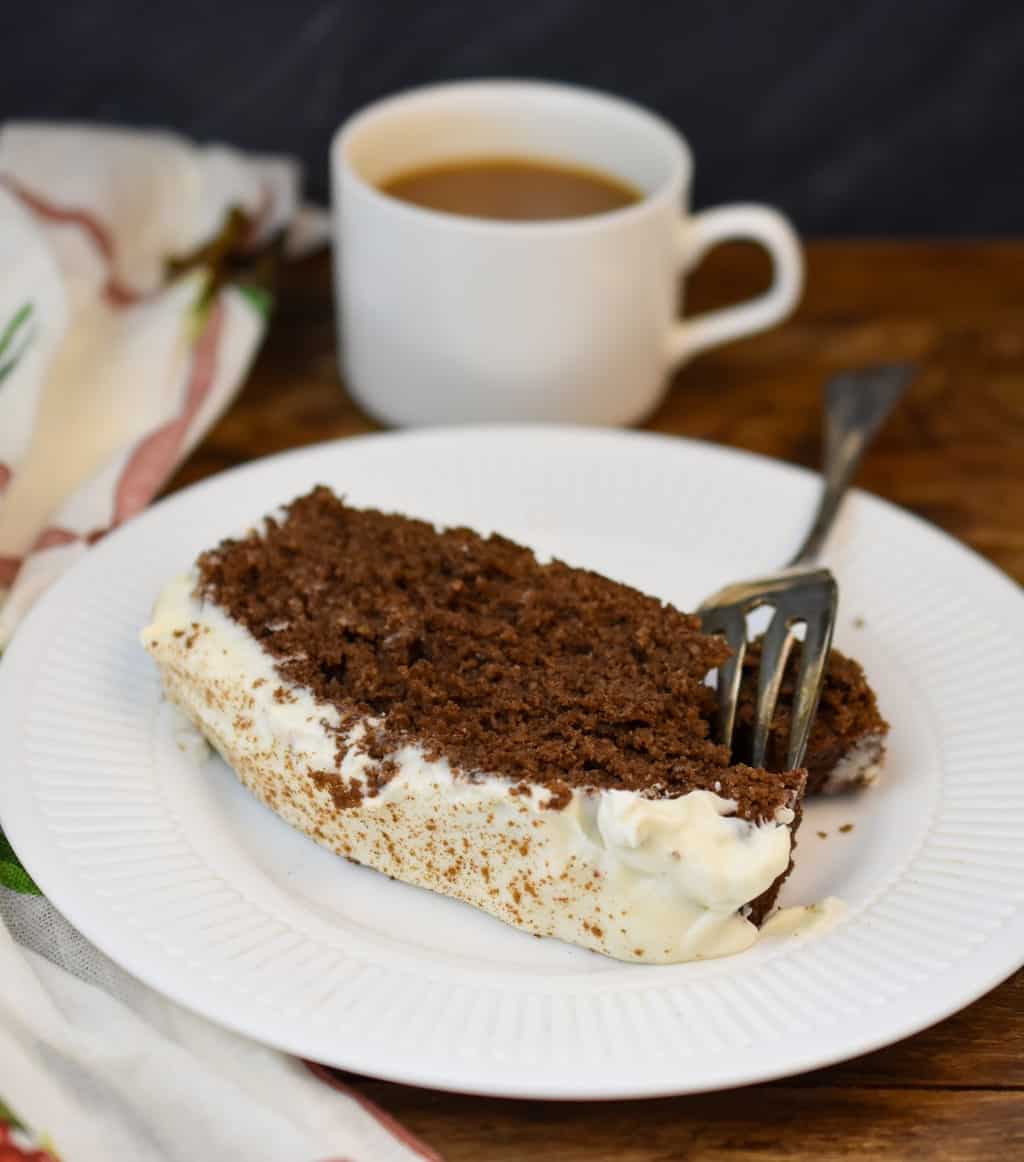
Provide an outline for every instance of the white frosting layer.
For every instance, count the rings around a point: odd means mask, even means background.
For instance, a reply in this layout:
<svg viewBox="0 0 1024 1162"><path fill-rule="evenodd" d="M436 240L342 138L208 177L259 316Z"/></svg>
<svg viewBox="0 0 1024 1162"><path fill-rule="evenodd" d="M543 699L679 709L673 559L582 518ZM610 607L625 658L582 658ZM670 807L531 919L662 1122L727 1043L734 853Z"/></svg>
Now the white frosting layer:
<svg viewBox="0 0 1024 1162"><path fill-rule="evenodd" d="M493 773L456 775L445 760L428 761L421 749L407 745L391 757L398 769L376 794L355 795L356 804L341 807L331 790L366 788L374 762L358 748L362 722L348 735L343 760L337 763L339 714L334 707L317 701L309 690L283 683L270 656L249 632L217 606L193 597L195 576L185 576L167 585L141 640L160 666L166 691L253 790L287 820L333 850L403 880L463 899L531 932L559 937L625 960L664 963L736 953L752 944L758 932L741 911L787 869L793 811L781 808L776 819L756 825L736 817L734 802L701 789L673 799L649 799L631 791L575 789L567 806L551 810L547 787L514 795L511 782Z"/></svg>

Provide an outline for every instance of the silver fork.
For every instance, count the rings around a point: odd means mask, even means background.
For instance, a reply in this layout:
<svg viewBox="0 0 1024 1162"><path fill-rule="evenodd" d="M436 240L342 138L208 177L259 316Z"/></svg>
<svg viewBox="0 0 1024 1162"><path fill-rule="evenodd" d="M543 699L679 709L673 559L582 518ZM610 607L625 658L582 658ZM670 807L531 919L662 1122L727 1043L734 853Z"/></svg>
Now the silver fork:
<svg viewBox="0 0 1024 1162"><path fill-rule="evenodd" d="M794 770L802 764L824 680L838 608L838 585L829 569L813 564L827 537L865 451L909 382L912 369L906 365L889 365L841 373L825 384L825 448L822 492L813 523L792 560L778 573L728 585L705 600L698 609L704 632L722 634L734 653L718 670L718 740L731 749L743 662L748 642L748 614L764 605L774 609L762 642L751 764L762 768L788 657L800 625L805 627L791 719L785 768Z"/></svg>

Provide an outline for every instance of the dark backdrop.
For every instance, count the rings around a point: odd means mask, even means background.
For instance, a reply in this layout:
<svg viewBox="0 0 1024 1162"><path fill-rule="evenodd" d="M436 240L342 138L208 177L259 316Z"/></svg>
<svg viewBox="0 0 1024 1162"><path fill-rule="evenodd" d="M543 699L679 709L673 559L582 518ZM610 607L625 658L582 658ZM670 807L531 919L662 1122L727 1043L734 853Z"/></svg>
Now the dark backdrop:
<svg viewBox="0 0 1024 1162"><path fill-rule="evenodd" d="M740 198L775 201L811 234L1017 234L1024 229L1024 7L1022 0L719 0L663 3L586 0L420 0L210 0L161 3L97 0L64 3L0 0L0 115L101 119L172 126L203 139L221 139L255 148L293 151L305 158L311 192L325 194L327 142L339 121L361 104L402 87L440 79L493 75L566 79L630 96L662 112L689 136L698 158L696 205Z"/></svg>

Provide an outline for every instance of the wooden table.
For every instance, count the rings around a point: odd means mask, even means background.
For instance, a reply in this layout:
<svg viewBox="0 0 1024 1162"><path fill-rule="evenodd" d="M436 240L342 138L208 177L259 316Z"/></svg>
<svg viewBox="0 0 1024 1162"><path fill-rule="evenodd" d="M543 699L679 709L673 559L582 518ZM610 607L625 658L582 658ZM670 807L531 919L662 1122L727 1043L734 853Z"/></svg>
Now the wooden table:
<svg viewBox="0 0 1024 1162"><path fill-rule="evenodd" d="M815 466L819 455L819 386L831 372L874 361L913 361L919 369L913 388L869 455L859 483L957 536L1019 580L1024 580L1024 243L933 244L822 242L808 248L809 276L803 306L789 323L765 335L710 353L683 371L649 428L707 439ZM1024 1158L1024 974L1019 974L967 1010L906 1042L839 1066L743 1091L666 1100L577 1104L504 1101L458 1096L361 1079L348 1079L452 1162L703 1159L949 1158ZM286 270L271 333L243 394L177 476L175 488L251 458L308 443L373 430L338 384L328 262L318 257ZM765 259L750 248L735 245L715 252L695 278L689 307L698 309L744 295L769 280Z"/></svg>

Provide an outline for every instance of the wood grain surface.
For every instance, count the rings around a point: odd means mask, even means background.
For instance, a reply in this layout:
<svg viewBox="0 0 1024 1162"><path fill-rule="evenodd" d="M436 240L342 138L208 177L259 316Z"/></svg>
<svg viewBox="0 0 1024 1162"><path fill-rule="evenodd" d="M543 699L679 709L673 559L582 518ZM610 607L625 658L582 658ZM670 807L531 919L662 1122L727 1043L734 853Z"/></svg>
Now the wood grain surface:
<svg viewBox="0 0 1024 1162"><path fill-rule="evenodd" d="M647 425L653 430L703 438L814 466L819 458L819 385L837 369L874 362L911 360L918 370L908 396L879 438L860 475L860 485L944 528L1016 578L1024 581L1024 243L913 244L821 242L808 247L809 281L800 311L784 327L706 355L679 374L666 401ZM451 1162L574 1162L585 1159L661 1162L679 1159L1011 1159L1024 1157L1024 975L1019 974L961 1013L900 1044L845 1064L765 1086L713 1095L639 1102L549 1103L488 1100L346 1077ZM374 430L340 386L336 366L329 263L319 256L285 270L271 334L240 398L179 473L174 488L255 457L307 443ZM701 309L748 294L769 280L765 259L750 247L730 246L715 252L693 280L688 310Z"/></svg>

